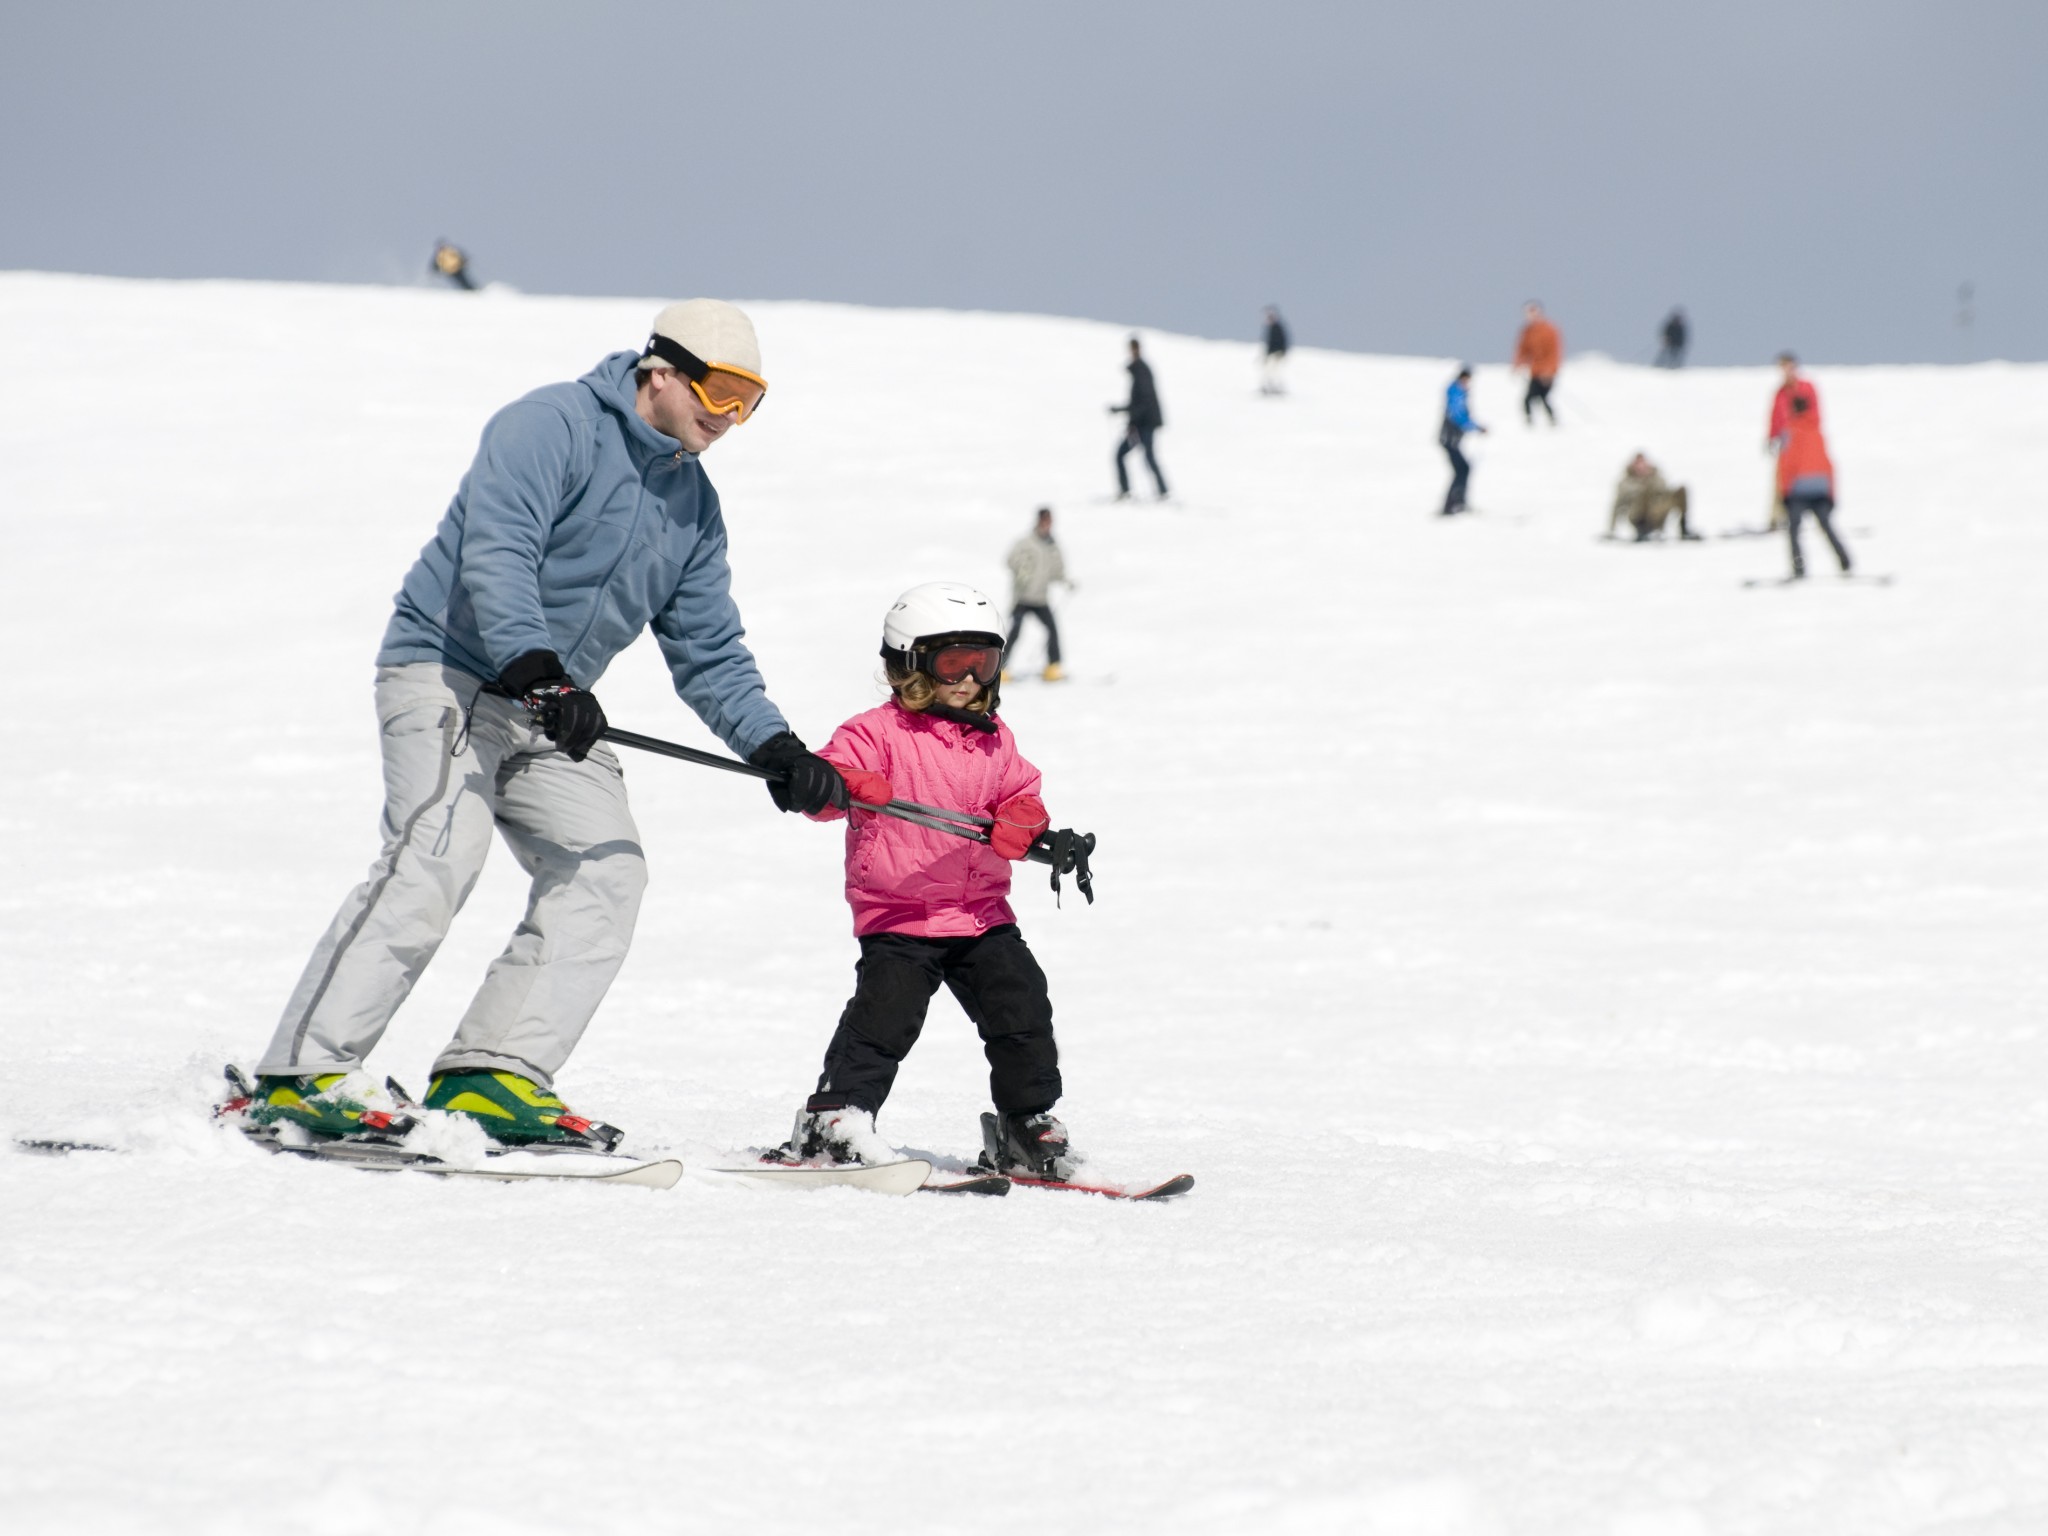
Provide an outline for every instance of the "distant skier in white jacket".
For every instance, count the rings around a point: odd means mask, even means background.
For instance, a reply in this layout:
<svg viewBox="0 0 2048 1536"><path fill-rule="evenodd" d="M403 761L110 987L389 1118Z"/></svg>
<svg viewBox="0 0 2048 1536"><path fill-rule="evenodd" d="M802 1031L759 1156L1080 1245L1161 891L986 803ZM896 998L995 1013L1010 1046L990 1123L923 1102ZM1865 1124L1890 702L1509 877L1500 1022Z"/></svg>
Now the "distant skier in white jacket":
<svg viewBox="0 0 2048 1536"><path fill-rule="evenodd" d="M1045 628L1047 637L1047 664L1042 677L1049 683L1062 679L1061 648L1054 614L1049 604L1050 588L1055 583L1068 585L1062 554L1052 534L1053 514L1049 507L1039 508L1034 530L1017 541L1006 558L1013 580L1012 616L1005 648L1005 656L1013 655L1025 616L1035 616Z"/></svg>

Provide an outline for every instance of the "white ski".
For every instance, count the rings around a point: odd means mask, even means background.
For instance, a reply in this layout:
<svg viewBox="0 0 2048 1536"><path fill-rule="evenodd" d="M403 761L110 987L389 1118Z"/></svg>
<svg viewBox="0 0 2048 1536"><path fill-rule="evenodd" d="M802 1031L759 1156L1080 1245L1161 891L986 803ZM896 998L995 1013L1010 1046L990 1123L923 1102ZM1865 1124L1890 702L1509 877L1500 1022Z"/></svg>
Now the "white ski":
<svg viewBox="0 0 2048 1536"><path fill-rule="evenodd" d="M684 1164L676 1158L641 1159L576 1148L536 1147L492 1150L476 1166L452 1163L393 1144L349 1140L319 1141L289 1146L269 1137L249 1138L275 1154L378 1171L407 1171L443 1178L477 1178L496 1181L575 1180L664 1189L675 1187L684 1173ZM105 1144L54 1138L17 1138L17 1150L54 1157L78 1153L122 1153L121 1148Z"/></svg>
<svg viewBox="0 0 2048 1536"><path fill-rule="evenodd" d="M401 1170L445 1178L476 1178L505 1182L548 1180L591 1181L660 1189L673 1188L683 1176L684 1164L675 1158L642 1159L577 1148L529 1147L490 1151L479 1164L467 1165L407 1152L403 1148L343 1141L318 1142L304 1147L277 1145L271 1148L281 1154L375 1170Z"/></svg>
<svg viewBox="0 0 2048 1536"><path fill-rule="evenodd" d="M701 1170L719 1177L769 1187L797 1190L836 1186L845 1186L893 1196L909 1195L923 1186L933 1171L933 1164L926 1159L906 1159L874 1165L812 1166L759 1163Z"/></svg>

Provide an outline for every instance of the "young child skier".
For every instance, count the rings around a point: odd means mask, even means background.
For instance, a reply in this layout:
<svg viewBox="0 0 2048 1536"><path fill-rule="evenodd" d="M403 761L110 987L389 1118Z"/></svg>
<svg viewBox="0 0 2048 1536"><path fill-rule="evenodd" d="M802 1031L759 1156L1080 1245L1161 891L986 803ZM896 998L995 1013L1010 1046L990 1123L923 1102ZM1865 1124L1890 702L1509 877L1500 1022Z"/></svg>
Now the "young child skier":
<svg viewBox="0 0 2048 1536"><path fill-rule="evenodd" d="M901 1063L921 1033L929 1000L943 981L976 1026L986 1049L995 1114L984 1118L984 1147L996 1171L1035 1178L1067 1180L1079 1161L1052 1110L1062 1092L1046 977L1025 943L1009 904L1010 862L1023 859L1049 823L1037 770L1020 755L1012 733L996 714L1004 642L998 612L985 596L964 584L937 581L912 588L886 613L881 651L892 699L843 723L819 755L841 771L855 808L817 812L814 820L847 818L845 887L860 948L856 986L825 1053L823 1072L780 1155L790 1161L887 1162L897 1155L873 1129ZM899 792L906 800L993 818L986 844L858 808L889 803Z"/></svg>

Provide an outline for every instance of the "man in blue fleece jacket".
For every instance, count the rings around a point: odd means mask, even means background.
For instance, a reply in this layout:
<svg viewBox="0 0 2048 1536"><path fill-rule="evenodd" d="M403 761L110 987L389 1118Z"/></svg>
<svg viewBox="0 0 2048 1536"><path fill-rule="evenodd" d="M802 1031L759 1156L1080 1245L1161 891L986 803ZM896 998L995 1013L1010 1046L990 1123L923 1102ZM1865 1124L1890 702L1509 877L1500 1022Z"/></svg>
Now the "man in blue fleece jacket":
<svg viewBox="0 0 2048 1536"><path fill-rule="evenodd" d="M481 871L495 825L533 880L526 914L434 1066L426 1106L475 1117L496 1140L616 1146L619 1132L569 1112L552 1085L625 958L646 874L617 759L600 741L606 719L591 690L615 656L650 627L671 669L678 694L735 753L776 774L769 791L780 809L812 812L847 803L839 773L807 750L767 696L732 599L720 503L700 456L758 407L766 390L754 328L740 309L702 298L664 308L642 353L611 353L578 381L539 388L496 414L444 519L403 582L377 661L376 694L386 789L380 855L313 952L261 1062L247 1117L260 1127L289 1123L317 1136L389 1136L407 1124L356 1071L431 959Z"/></svg>

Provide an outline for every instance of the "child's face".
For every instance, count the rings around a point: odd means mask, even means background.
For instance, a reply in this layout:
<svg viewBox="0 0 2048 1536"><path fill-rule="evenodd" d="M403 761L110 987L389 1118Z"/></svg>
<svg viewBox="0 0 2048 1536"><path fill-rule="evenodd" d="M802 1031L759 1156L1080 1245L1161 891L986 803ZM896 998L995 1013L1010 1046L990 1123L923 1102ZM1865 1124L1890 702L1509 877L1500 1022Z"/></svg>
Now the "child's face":
<svg viewBox="0 0 2048 1536"><path fill-rule="evenodd" d="M954 683L935 682L935 696L940 703L950 708L961 709L969 705L983 687L971 674Z"/></svg>

